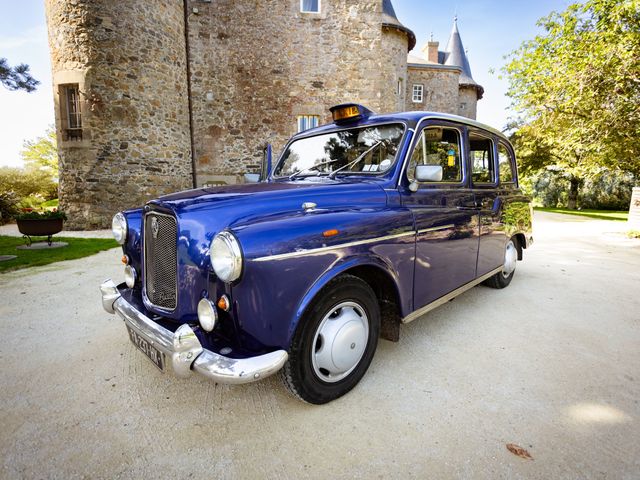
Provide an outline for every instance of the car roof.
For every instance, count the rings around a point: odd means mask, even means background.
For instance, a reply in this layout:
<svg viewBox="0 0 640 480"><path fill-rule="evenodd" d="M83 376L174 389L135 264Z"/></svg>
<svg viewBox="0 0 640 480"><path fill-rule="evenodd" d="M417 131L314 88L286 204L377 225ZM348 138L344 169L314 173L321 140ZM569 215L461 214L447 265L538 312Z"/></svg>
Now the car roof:
<svg viewBox="0 0 640 480"><path fill-rule="evenodd" d="M439 112L423 111L410 111L387 114L374 114L358 120L349 122L332 123L326 124L297 134L292 138L301 138L331 131L376 124L402 122L413 128L422 120L443 120L483 129L492 133L508 142L507 137L500 131L492 127L469 118L456 115Z"/></svg>

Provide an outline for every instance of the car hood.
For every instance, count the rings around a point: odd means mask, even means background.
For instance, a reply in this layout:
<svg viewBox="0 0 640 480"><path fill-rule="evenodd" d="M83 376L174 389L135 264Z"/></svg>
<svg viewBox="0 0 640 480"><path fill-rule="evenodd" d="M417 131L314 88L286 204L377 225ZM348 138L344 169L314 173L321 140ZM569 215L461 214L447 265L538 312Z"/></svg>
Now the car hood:
<svg viewBox="0 0 640 480"><path fill-rule="evenodd" d="M318 209L381 206L386 205L386 195L380 183L375 181L364 181L352 182L340 180L319 179L315 181L302 180L298 181L262 183L201 188L168 195L150 202L149 206L172 211L179 219L196 217L204 223L212 223L219 227L224 222L223 228L264 216L277 216L298 211L302 212L302 203L316 203ZM206 214L215 211L214 219Z"/></svg>
<svg viewBox="0 0 640 480"><path fill-rule="evenodd" d="M177 221L178 235L177 248L179 293L177 309L170 313L148 306L151 311L182 322L196 321L197 304L199 297L191 292L201 292L207 288L210 268L209 247L214 235L225 229L238 229L253 223L307 215L301 205L307 201L317 204L316 213L343 211L355 209L368 210L386 207L386 195L381 183L369 181L352 182L325 179L316 181L305 181L279 182L197 189L166 196L150 202L146 208L174 214Z"/></svg>

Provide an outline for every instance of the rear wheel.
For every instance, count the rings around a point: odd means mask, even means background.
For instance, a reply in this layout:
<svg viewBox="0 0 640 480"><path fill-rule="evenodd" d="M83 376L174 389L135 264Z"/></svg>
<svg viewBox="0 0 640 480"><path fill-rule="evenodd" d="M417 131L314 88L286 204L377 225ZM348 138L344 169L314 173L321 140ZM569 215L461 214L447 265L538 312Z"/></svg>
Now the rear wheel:
<svg viewBox="0 0 640 480"><path fill-rule="evenodd" d="M517 241L512 238L507 243L505 249L505 254L504 263L501 271L496 274L485 281L484 284L492 288L501 289L507 287L510 283L515 273L518 256L518 251L515 242Z"/></svg>
<svg viewBox="0 0 640 480"><path fill-rule="evenodd" d="M349 275L342 275L328 284L318 295L301 320L294 336L289 354L289 358L282 371L282 377L285 384L292 393L304 401L315 404L323 404L342 396L352 389L364 375L370 364L375 352L380 328L380 315L378 303L374 293L368 284L359 278Z"/></svg>

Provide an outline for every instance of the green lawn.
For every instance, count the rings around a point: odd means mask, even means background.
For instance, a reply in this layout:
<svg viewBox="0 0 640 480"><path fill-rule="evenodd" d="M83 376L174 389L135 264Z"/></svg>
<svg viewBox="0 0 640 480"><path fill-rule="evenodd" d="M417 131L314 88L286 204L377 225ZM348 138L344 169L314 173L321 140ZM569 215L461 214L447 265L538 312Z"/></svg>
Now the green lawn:
<svg viewBox="0 0 640 480"><path fill-rule="evenodd" d="M574 215L603 220L628 221L628 211L591 210L587 209L583 210L573 210L558 208L535 207L534 210L556 213Z"/></svg>
<svg viewBox="0 0 640 480"><path fill-rule="evenodd" d="M34 266L46 265L55 262L66 260L77 259L95 254L101 251L110 249L118 246L117 242L113 239L96 239L60 237L54 236L53 240L57 242L65 242L69 245L63 248L40 250L19 250L15 248L20 245L24 245L24 240L20 237L0 236L0 255L18 255L15 259L0 262L0 272L2 272ZM33 242L45 241L47 237L32 237Z"/></svg>

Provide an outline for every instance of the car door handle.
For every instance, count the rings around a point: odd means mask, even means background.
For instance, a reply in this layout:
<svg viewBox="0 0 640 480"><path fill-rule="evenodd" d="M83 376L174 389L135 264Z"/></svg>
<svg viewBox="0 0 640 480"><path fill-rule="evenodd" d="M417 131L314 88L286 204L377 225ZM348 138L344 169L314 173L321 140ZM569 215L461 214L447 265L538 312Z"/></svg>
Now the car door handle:
<svg viewBox="0 0 640 480"><path fill-rule="evenodd" d="M457 209L463 211L478 211L480 210L480 206L476 204L472 205L465 205L457 206Z"/></svg>

